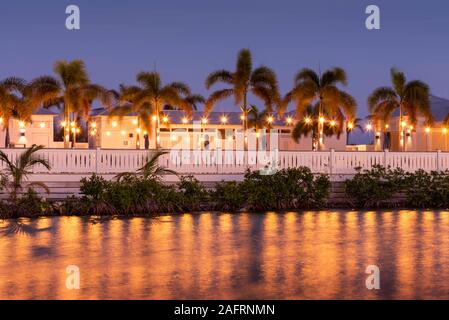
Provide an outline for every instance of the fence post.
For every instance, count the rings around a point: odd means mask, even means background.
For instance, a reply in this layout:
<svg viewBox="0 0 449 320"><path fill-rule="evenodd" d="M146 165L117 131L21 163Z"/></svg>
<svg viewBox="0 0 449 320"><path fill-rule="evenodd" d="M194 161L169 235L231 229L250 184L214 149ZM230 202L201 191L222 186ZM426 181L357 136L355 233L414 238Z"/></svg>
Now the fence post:
<svg viewBox="0 0 449 320"><path fill-rule="evenodd" d="M99 152L100 148L97 147L96 149L95 156L95 173L98 174L98 164Z"/></svg>
<svg viewBox="0 0 449 320"><path fill-rule="evenodd" d="M331 180L334 172L335 151L334 149L330 149L330 154L329 169Z"/></svg>
<svg viewBox="0 0 449 320"><path fill-rule="evenodd" d="M436 159L436 171L440 171L440 160L441 150L437 150Z"/></svg>
<svg viewBox="0 0 449 320"><path fill-rule="evenodd" d="M389 150L387 149L386 150L385 148L384 153L383 165L386 169L388 165L388 154Z"/></svg>

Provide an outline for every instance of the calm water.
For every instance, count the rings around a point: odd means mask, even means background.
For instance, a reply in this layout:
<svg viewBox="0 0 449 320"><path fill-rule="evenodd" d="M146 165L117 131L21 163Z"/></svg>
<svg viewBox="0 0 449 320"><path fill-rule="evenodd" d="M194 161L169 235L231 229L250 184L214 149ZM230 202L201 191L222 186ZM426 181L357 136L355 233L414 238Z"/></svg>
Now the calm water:
<svg viewBox="0 0 449 320"><path fill-rule="evenodd" d="M142 218L100 221L78 218L47 218L25 223L30 226L21 227L22 232L13 232L11 222L0 222L0 298L5 299L117 299L348 299L449 298L449 212L316 212L276 214L218 214L185 215L152 219ZM375 264L381 269L381 290L374 292L365 288L365 267ZM81 271L81 289L73 292L65 288L67 265L78 265Z"/></svg>

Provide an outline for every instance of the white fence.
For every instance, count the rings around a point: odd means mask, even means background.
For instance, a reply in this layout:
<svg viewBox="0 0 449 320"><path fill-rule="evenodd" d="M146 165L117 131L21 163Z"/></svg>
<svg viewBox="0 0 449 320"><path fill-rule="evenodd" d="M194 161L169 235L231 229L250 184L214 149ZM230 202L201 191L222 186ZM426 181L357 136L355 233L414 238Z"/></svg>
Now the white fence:
<svg viewBox="0 0 449 320"><path fill-rule="evenodd" d="M313 152L273 152L227 151L175 150L170 150L168 154L161 157L160 164L181 174L243 174L248 168L253 170L268 167L279 169L303 166L309 167L314 173L325 173L335 175L347 175L354 174L356 166L369 169L378 164L395 168L399 167L407 171L414 171L421 169L428 171L449 170L449 153L443 152L339 152L335 151ZM153 151L139 150L107 150L103 149L93 150L67 149L44 149L37 154L41 157L48 160L52 168L50 173L59 174L88 174L92 173L107 174L115 174L123 172L134 171L143 166ZM20 149L2 149L14 162L24 150ZM49 173L44 167L38 166L33 169L34 173ZM0 162L0 168L4 168L6 163Z"/></svg>

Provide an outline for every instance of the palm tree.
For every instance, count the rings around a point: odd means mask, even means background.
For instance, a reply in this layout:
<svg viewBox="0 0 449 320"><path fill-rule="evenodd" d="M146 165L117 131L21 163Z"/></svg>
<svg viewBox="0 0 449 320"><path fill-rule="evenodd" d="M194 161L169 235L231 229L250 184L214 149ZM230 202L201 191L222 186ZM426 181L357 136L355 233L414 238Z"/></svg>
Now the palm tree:
<svg viewBox="0 0 449 320"><path fill-rule="evenodd" d="M3 128L5 131L5 148L10 147L10 140L9 125L11 119L15 119L30 123L33 112L41 106L46 93L45 88L36 86L36 79L29 83L22 79L14 77L10 77L0 82L0 116L3 123Z"/></svg>
<svg viewBox="0 0 449 320"><path fill-rule="evenodd" d="M15 78L8 78L0 81L0 114L3 125L3 129L5 130L5 148L10 148L10 140L9 125L10 119L15 119L19 118L21 113L24 106L23 101L23 96L26 85L26 83L23 79Z"/></svg>
<svg viewBox="0 0 449 320"><path fill-rule="evenodd" d="M353 120L349 120L346 124L347 142L348 143L350 135L353 131L357 129L361 131L362 132L364 131L362 125L362 121L364 121L360 118L357 118Z"/></svg>
<svg viewBox="0 0 449 320"><path fill-rule="evenodd" d="M397 69L391 68L391 77L392 87L382 87L375 89L368 98L368 102L369 110L375 119L388 123L394 111L399 110L399 125L401 138L401 142L403 149L405 146L405 135L404 133L405 127L403 119L406 115L412 125L416 125L418 115L424 116L426 123L432 123L433 121L430 104L430 90L427 84L419 80L407 81L405 74Z"/></svg>
<svg viewBox="0 0 449 320"><path fill-rule="evenodd" d="M276 74L273 70L265 66L263 66L253 69L252 58L250 50L246 49L242 49L238 54L237 62L235 71L219 70L212 73L207 77L205 85L207 89L218 83L224 83L230 87L213 92L206 101L204 113L207 115L217 103L229 97L233 96L235 101L235 105L240 106L243 116L243 130L247 131L247 116L250 109L248 107L248 94L251 93L264 102L266 111L270 113L273 112L273 107L279 107L281 102Z"/></svg>
<svg viewBox="0 0 449 320"><path fill-rule="evenodd" d="M70 147L70 123L79 118L88 119L89 114L93 101L98 99L107 108L112 107L113 95L110 91L99 85L91 83L86 68L85 63L81 60L75 60L71 61L59 61L55 63L54 70L57 76L56 78L48 76L39 77L32 82L32 85L41 96L40 98L46 107L55 105L60 109L64 120L64 148ZM76 136L74 132L73 137L73 144L74 146Z"/></svg>
<svg viewBox="0 0 449 320"><path fill-rule="evenodd" d="M326 109L320 116L320 103L318 102L313 105L309 105L303 110L301 114L297 114L297 118L302 119L296 123L292 131L292 136L296 143L303 137L308 137L310 134L312 138L312 150L318 150L318 138L321 129L322 131L322 135L329 137L335 135L340 136L343 131L344 123L344 116L339 112L336 117L329 121L322 123L319 119L323 117L331 118Z"/></svg>
<svg viewBox="0 0 449 320"><path fill-rule="evenodd" d="M313 145L318 145L318 150L322 150L322 143L325 125L325 115L330 119L335 118L340 120L347 118L351 119L355 117L357 106L355 99L350 95L338 87L339 84L343 85L347 85L347 79L346 72L341 68L335 68L325 71L321 76L311 69L305 68L296 74L294 87L286 96L282 105L281 113L283 113L290 102L295 100L297 117L302 115L307 108L316 101L318 104L318 108L316 118L318 126L317 131L317 135L312 138L316 140Z"/></svg>
<svg viewBox="0 0 449 320"><path fill-rule="evenodd" d="M112 117L119 116L120 118L132 112L136 112L138 115L140 129L140 122L143 122L143 125L151 135L151 120L152 116L156 116L156 148L159 148L158 134L160 123L160 114L166 104L182 110L190 114L194 108L195 103L202 99L197 95L192 95L190 88L185 84L181 82L173 82L163 86L158 72L140 72L137 76L137 81L140 86L121 86L120 91L120 105L113 110L110 115ZM135 145L139 148L139 142ZM136 138L139 139L139 134Z"/></svg>
<svg viewBox="0 0 449 320"><path fill-rule="evenodd" d="M23 183L32 172L33 167L37 165L42 165L48 170L52 170L48 160L37 157L36 153L44 148L44 146L38 146L34 145L25 151L14 161L10 160L4 152L0 150L0 160L6 164L6 169L4 169L3 175L5 178L4 184L10 189L10 199L13 201L17 200L18 192L22 190ZM42 188L48 192L49 190L45 184L41 182L32 182L27 185L30 187L37 186Z"/></svg>
<svg viewBox="0 0 449 320"><path fill-rule="evenodd" d="M251 105L251 106L248 112L248 129L253 129L255 130L256 140L256 152L258 149L259 130L264 129L270 129L272 125L270 121L268 120L271 115L265 110L261 112L260 113L258 109L255 105Z"/></svg>
<svg viewBox="0 0 449 320"><path fill-rule="evenodd" d="M164 155L169 153L167 152L156 151L147 161L144 166L138 169L136 173L125 172L125 173L118 174L115 178L119 181L125 178L142 176L146 180L160 180L162 175L169 174L178 175L178 173L174 171L159 165L159 158Z"/></svg>

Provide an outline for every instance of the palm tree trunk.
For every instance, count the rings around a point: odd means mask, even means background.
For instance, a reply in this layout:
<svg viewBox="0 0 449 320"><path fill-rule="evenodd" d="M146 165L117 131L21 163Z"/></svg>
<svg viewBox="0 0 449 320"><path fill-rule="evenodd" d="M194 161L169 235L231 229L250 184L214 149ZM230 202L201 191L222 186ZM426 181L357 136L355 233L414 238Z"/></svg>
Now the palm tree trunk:
<svg viewBox="0 0 449 320"><path fill-rule="evenodd" d="M322 104L322 99L320 98L319 110L318 121L318 151L322 151L323 133L324 125L321 121L323 115Z"/></svg>
<svg viewBox="0 0 449 320"><path fill-rule="evenodd" d="M66 149L70 148L70 116L68 110L65 110L64 113L64 120L63 120L65 124L63 134L64 148Z"/></svg>
<svg viewBox="0 0 449 320"><path fill-rule="evenodd" d="M6 123L5 121L5 148L9 148L10 146L10 138L9 123Z"/></svg>
<svg viewBox="0 0 449 320"><path fill-rule="evenodd" d="M405 139L403 123L403 112L402 103L401 101L399 108L400 108L399 113L400 111L399 122L399 134L400 146L403 152L405 151Z"/></svg>
<svg viewBox="0 0 449 320"><path fill-rule="evenodd" d="M137 126L138 128L136 132L136 149L140 149L140 118L138 115Z"/></svg>

